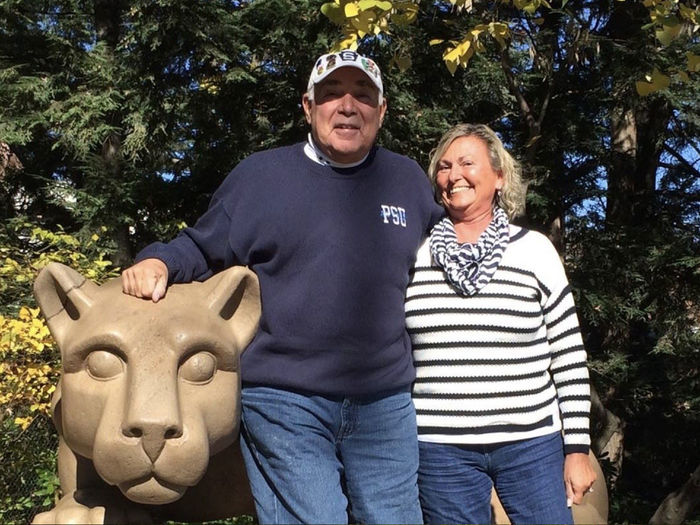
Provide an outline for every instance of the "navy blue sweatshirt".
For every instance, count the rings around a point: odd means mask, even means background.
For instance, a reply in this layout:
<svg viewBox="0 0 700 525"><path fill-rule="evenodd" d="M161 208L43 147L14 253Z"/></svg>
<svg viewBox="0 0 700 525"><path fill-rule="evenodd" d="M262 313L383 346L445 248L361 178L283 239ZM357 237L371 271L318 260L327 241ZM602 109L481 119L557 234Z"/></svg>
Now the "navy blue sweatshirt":
<svg viewBox="0 0 700 525"><path fill-rule="evenodd" d="M208 210L192 228L186 228L170 243L153 243L138 254L137 261L151 257L162 259L168 267L170 283L201 280L222 269L238 264L249 266L259 277L262 297L262 314L259 332L242 356L241 371L244 382L330 395L360 396L408 386L415 377L409 338L405 326L404 301L409 272L422 239L443 212L434 201L429 181L416 162L382 148L374 148L365 162L354 168L341 169L317 164L304 154L303 143L250 155L231 172L213 196Z"/></svg>

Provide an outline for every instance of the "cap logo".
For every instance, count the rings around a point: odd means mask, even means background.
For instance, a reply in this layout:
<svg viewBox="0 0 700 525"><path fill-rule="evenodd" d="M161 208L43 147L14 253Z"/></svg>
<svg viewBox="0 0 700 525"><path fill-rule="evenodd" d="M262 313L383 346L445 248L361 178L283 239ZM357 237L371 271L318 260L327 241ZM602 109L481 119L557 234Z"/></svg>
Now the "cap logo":
<svg viewBox="0 0 700 525"><path fill-rule="evenodd" d="M357 59L359 55L354 51L348 50L344 50L337 53L337 55L344 61L348 61L355 62Z"/></svg>
<svg viewBox="0 0 700 525"><path fill-rule="evenodd" d="M376 77L378 76L378 70L374 62L369 59L363 58L362 57L361 62L363 67L366 72Z"/></svg>

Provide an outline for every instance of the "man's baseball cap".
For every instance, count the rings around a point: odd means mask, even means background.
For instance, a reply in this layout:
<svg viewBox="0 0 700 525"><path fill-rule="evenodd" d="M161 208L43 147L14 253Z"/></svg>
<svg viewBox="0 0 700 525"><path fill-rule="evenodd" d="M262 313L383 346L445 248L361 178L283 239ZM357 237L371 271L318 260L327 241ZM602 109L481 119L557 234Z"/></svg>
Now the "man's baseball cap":
<svg viewBox="0 0 700 525"><path fill-rule="evenodd" d="M374 61L351 50L343 50L343 51L323 55L317 59L311 73L307 87L307 91L310 91L314 85L319 83L333 72L342 67L353 67L362 70L378 89L380 95L383 95L383 85L381 77L381 71Z"/></svg>

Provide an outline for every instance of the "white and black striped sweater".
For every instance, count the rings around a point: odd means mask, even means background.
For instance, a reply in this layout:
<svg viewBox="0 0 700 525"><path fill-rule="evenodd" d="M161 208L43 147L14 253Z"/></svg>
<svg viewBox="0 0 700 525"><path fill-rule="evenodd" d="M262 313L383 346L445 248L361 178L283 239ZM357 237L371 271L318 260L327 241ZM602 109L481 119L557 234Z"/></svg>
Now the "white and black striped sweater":
<svg viewBox="0 0 700 525"><path fill-rule="evenodd" d="M419 440L432 442L468 444L489 444L538 437L564 429L565 453L588 452L589 444L590 387L586 358L573 299L563 266L553 245L542 234L511 225L511 238L499 267L490 282L474 296L461 296L445 281L443 272L432 260L427 240L420 248L406 298L406 315L417 373L413 397L417 412Z"/></svg>

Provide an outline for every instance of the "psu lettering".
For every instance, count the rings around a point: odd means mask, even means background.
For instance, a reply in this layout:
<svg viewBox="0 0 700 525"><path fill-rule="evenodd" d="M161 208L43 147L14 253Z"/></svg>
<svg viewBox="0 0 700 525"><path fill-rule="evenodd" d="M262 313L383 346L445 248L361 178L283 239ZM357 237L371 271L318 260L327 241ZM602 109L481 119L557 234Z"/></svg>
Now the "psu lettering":
<svg viewBox="0 0 700 525"><path fill-rule="evenodd" d="M406 228L406 213L405 208L391 205L382 204L380 208L380 214L385 224L392 224Z"/></svg>

